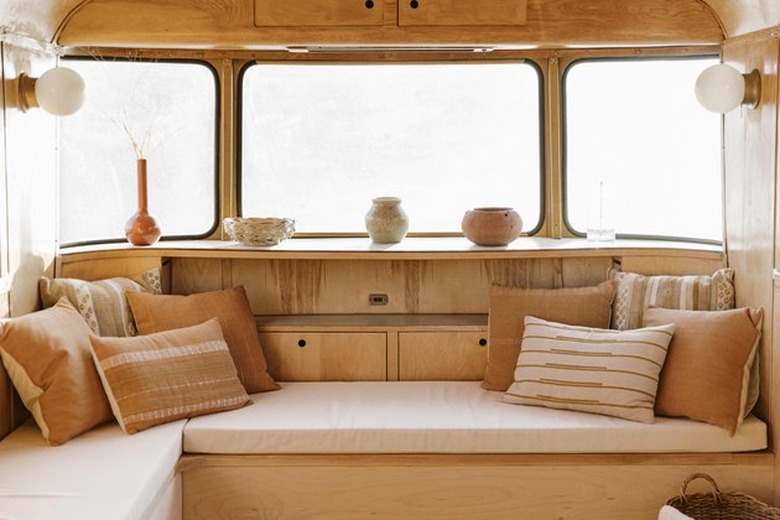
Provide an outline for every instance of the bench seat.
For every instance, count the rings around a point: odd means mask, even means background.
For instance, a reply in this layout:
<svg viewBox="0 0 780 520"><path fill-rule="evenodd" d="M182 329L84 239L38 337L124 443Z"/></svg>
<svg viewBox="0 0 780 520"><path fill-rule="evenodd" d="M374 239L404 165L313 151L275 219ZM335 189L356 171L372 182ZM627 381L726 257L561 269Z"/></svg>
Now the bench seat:
<svg viewBox="0 0 780 520"><path fill-rule="evenodd" d="M102 425L60 446L52 447L45 443L37 426L30 420L18 428L0 443L0 519L6 520L164 520L181 519L181 482L176 473L176 465L181 455L184 420L156 427L134 435L126 435L116 423Z"/></svg>
<svg viewBox="0 0 780 520"><path fill-rule="evenodd" d="M184 452L191 454L249 454L472 453L717 453L757 451L767 448L767 431L765 423L750 415L734 437L714 426L685 419L658 417L654 424L643 424L606 416L536 407L512 405L500 401L501 393L482 390L478 382L449 382L338 382L282 383L282 391L252 395L253 405L237 410L191 419L184 428Z"/></svg>

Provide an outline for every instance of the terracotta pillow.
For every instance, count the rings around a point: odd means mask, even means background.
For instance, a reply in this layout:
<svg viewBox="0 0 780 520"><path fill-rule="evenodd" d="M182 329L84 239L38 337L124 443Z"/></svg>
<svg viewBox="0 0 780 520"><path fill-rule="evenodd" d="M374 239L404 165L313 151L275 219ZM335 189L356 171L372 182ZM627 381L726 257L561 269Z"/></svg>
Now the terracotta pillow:
<svg viewBox="0 0 780 520"><path fill-rule="evenodd" d="M136 334L135 325L125 295L125 291L142 291L161 294L160 272L157 267L132 276L111 278L92 282L74 278L41 278L39 282L39 291L44 308L55 304L61 297L66 296L88 324L94 334L101 336L132 336Z"/></svg>
<svg viewBox="0 0 780 520"><path fill-rule="evenodd" d="M165 422L239 408L252 402L237 377L236 369L223 337L219 321L213 318L199 325L131 338L103 338L92 336L91 340L93 356L114 414L123 430L131 434Z"/></svg>
<svg viewBox="0 0 780 520"><path fill-rule="evenodd" d="M488 355L486 371L482 386L485 390L506 391L514 380L514 373L520 351L524 328L524 317L531 315L542 319L566 324L600 328L609 328L612 304L616 286L615 282L607 281L593 287L553 289L526 289L491 285L490 294Z"/></svg>
<svg viewBox="0 0 780 520"><path fill-rule="evenodd" d="M750 374L757 352L763 316L763 309L737 309L725 311L692 311L651 308L645 311L644 325L652 326L669 323L675 324L676 330L670 345L666 363L661 373L656 405L656 414L675 417L682 416L716 425L728 431L733 437L747 411L748 396L750 392Z"/></svg>
<svg viewBox="0 0 780 520"><path fill-rule="evenodd" d="M228 290L192 294L187 296L173 295L155 295L139 292L127 292L126 295L133 313L139 334L148 334L195 325L215 317L219 320L225 340L238 372L238 378L249 393L277 390L279 387L267 372L267 365L257 333L257 327L243 287L239 286Z"/></svg>
<svg viewBox="0 0 780 520"><path fill-rule="evenodd" d="M110 407L91 357L90 346L90 328L76 310L64 296L54 306L44 310L4 321L0 326L0 354L4 365L20 397L40 428L45 439L52 445L59 445L97 425L112 419Z"/></svg>

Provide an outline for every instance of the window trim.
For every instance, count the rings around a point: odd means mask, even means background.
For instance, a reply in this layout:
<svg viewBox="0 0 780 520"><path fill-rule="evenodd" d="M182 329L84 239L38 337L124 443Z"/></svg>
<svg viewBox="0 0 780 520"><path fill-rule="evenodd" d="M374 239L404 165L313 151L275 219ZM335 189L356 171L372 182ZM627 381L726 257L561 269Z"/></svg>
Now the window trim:
<svg viewBox="0 0 780 520"><path fill-rule="evenodd" d="M219 228L221 221L221 211L220 202L221 198L220 181L220 145L222 137L221 115L222 111L222 87L218 70L213 64L206 60L194 59L165 59L132 57L98 56L65 56L61 58L64 62L71 61L93 61L152 63L188 64L203 66L210 72L214 83L215 104L214 109L214 212L212 225L206 232L198 234L178 235L168 235L162 234L160 241L179 240L197 240L210 238ZM57 235L58 247L63 249L67 248L102 244L121 243L126 242L126 238L122 237L103 239L96 239L59 243L60 238L58 229ZM60 194L58 189L57 194L59 200ZM59 201L58 203L58 219L59 217Z"/></svg>
<svg viewBox="0 0 780 520"><path fill-rule="evenodd" d="M574 237L586 237L587 233L576 230L569 221L568 200L568 155L567 80L570 70L576 65L585 62L628 62L665 60L690 61L705 58L721 58L720 54L716 53L701 52L692 54L678 55L661 54L655 55L629 56L624 55L587 57L577 57L565 63L560 82L560 96L561 116L560 120L561 174L561 196L562 220L564 229ZM623 239L655 240L686 243L695 243L717 245L724 245L725 237L719 240L677 236L636 234L637 233L618 233L615 238ZM723 183L725 163L721 160L721 184ZM721 142L723 139L723 119L721 115ZM725 207L721 207L721 213L725 215ZM721 156L723 148L721 143Z"/></svg>
<svg viewBox="0 0 780 520"><path fill-rule="evenodd" d="M544 229L547 223L547 190L546 175L548 158L546 153L548 136L546 121L546 91L545 86L546 76L539 58L528 57L512 53L508 55L497 52L488 54L476 53L449 55L444 59L440 53L416 52L412 58L397 54L348 53L346 59L337 59L333 56L318 54L297 54L288 58L262 58L246 61L238 70L236 85L235 144L236 153L235 160L236 211L238 216L243 216L242 199L243 171L243 112L244 76L251 67L257 65L366 65L418 64L499 63L528 64L536 72L538 91L539 167L539 212L537 225L527 232L523 232L521 236L534 236ZM367 232L296 232L294 238L323 238L368 237ZM406 237L463 237L463 232L409 232Z"/></svg>

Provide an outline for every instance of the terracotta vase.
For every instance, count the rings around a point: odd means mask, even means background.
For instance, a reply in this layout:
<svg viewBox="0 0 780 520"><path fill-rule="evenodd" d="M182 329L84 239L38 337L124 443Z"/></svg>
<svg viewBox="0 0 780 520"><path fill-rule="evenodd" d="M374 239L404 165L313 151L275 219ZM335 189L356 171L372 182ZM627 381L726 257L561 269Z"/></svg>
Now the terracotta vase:
<svg viewBox="0 0 780 520"><path fill-rule="evenodd" d="M146 246L151 245L157 242L161 235L161 230L155 218L148 212L147 197L147 163L146 159L138 159L137 164L137 182L138 210L130 217L125 226L125 234L128 241L132 244L138 246Z"/></svg>
<svg viewBox="0 0 780 520"><path fill-rule="evenodd" d="M401 199L396 197L378 197L371 200L373 204L365 218L365 224L369 235L373 242L378 243L396 243L402 241L408 231L409 223L408 217L401 206Z"/></svg>
<svg viewBox="0 0 780 520"><path fill-rule="evenodd" d="M518 213L512 208L498 207L489 207L485 208L477 208L467 211L462 221L462 230L466 238L477 245L486 246L503 246L509 244L520 235L522 227L522 220Z"/></svg>

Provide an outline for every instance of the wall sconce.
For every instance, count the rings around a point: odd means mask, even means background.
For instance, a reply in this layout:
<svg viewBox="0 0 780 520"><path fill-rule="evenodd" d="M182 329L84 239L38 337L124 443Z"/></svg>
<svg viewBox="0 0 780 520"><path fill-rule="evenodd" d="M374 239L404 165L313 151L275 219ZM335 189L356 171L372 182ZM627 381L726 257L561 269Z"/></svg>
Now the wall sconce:
<svg viewBox="0 0 780 520"><path fill-rule="evenodd" d="M70 68L58 67L45 72L40 78L33 78L23 73L18 77L18 89L19 109L24 112L31 108L38 107L53 115L60 116L71 115L80 109L84 102L85 96L85 82L79 74Z"/></svg>
<svg viewBox="0 0 780 520"><path fill-rule="evenodd" d="M695 94L700 104L707 110L718 113L726 113L741 105L756 108L759 103L761 95L761 77L759 71L755 69L747 74L743 74L733 67L726 64L718 64L707 68L698 77L695 86Z"/></svg>

